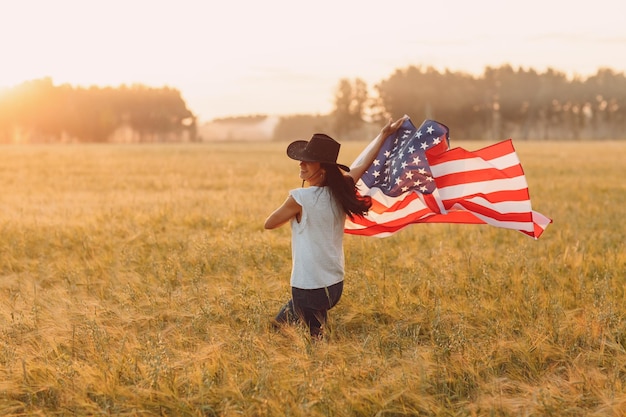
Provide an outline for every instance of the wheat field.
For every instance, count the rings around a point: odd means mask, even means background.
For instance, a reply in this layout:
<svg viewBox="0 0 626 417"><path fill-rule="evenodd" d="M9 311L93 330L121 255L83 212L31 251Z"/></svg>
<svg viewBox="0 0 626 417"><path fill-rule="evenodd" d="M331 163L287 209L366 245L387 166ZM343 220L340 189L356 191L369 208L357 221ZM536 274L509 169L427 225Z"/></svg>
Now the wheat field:
<svg viewBox="0 0 626 417"><path fill-rule="evenodd" d="M329 314L327 338L313 343L301 326L274 331L269 321L289 296L290 229L263 230L264 218L286 198L288 190L299 186L297 163L284 156L285 143L219 143L151 145L5 145L0 152L0 415L246 416L626 416L626 162L626 142L515 142L529 185L534 209L555 220L538 241L517 232L480 225L416 224L387 239L345 236L346 278L343 298ZM366 143L344 143L338 160L349 164ZM471 150L487 145L479 142L453 143Z"/></svg>

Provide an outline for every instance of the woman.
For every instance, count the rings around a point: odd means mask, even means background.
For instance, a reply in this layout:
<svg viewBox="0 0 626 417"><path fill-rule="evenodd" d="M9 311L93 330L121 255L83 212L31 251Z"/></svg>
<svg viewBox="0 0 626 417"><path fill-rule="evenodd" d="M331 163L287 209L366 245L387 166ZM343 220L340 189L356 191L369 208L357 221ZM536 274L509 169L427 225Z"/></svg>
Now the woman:
<svg viewBox="0 0 626 417"><path fill-rule="evenodd" d="M372 205L369 197L361 197L357 192L356 183L374 160L386 138L398 129L406 116L394 122L390 119L382 129L371 148L350 168L337 162L340 144L325 134L315 133L308 142L300 140L292 142L287 148L287 156L299 162L302 188L291 190L286 201L266 219L264 228L275 229L290 221L292 230L292 268L291 279L292 299L284 305L275 318L275 322L281 324L301 321L306 323L312 337L321 338L328 311L339 302L343 289L344 269L343 236L346 217L364 216ZM306 181L310 187L303 188Z"/></svg>

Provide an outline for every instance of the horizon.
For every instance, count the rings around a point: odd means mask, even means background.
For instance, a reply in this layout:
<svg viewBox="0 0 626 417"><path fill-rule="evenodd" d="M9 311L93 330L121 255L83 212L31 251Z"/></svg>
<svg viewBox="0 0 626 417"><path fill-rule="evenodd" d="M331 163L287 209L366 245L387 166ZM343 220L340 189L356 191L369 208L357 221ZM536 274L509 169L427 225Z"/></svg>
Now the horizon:
<svg viewBox="0 0 626 417"><path fill-rule="evenodd" d="M340 79L363 79L370 89L396 71L413 66L480 76L488 66L496 68L506 65L543 72L549 68L572 77L586 78L604 67L622 74L626 70L626 30L621 21L626 13L626 5L617 0L598 0L592 8L559 1L546 3L533 0L518 6L483 0L471 4L458 1L424 6L408 0L392 0L385 5L365 4L352 0L336 3L324 0L311 7L294 4L284 0L270 0L262 4L240 0L217 5L195 0L185 0L175 3L138 1L126 4L120 0L88 4L75 0L45 1L28 0L0 7L5 22L0 26L0 56L9 63L0 75L0 87L10 87L26 81L50 77L54 83L78 86L116 86L138 84L157 88L168 87L177 89L200 123L219 118L252 115L327 114L333 109L333 96Z"/></svg>

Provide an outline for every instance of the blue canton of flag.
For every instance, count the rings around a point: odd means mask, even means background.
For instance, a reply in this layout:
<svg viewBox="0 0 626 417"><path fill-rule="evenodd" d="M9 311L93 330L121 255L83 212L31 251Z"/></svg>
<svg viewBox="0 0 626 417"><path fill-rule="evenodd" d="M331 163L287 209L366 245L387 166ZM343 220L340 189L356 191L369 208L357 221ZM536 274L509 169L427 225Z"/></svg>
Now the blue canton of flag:
<svg viewBox="0 0 626 417"><path fill-rule="evenodd" d="M425 194L430 194L437 188L425 155L426 150L444 140L449 144L449 129L444 125L432 120L425 120L417 130L410 119L406 119L398 130L387 139L372 164L364 174L361 179L370 189L376 187L388 196L395 197L412 190Z"/></svg>

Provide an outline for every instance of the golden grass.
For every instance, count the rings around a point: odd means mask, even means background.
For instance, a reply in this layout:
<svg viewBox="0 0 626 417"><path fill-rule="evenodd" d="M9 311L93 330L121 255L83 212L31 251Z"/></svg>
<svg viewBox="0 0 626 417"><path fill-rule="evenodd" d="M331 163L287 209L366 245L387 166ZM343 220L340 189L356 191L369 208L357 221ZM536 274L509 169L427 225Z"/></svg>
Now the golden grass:
<svg viewBox="0 0 626 417"><path fill-rule="evenodd" d="M626 142L515 142L527 176L535 209L555 220L538 242L514 231L471 225L415 225L385 240L346 235L346 287L340 304L330 312L330 333L324 342L312 343L301 327L272 332L268 322L289 295L290 248L288 227L264 232L263 220L299 183L296 164L284 155L285 144L251 144L3 146L0 159L0 415L28 415L353 416L429 415L434 416L601 416L626 414L626 269L624 208L626 204ZM349 163L365 143L346 143L340 161ZM475 150L484 143L455 143Z"/></svg>

